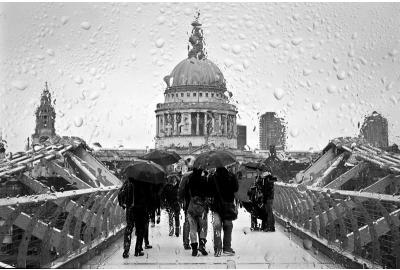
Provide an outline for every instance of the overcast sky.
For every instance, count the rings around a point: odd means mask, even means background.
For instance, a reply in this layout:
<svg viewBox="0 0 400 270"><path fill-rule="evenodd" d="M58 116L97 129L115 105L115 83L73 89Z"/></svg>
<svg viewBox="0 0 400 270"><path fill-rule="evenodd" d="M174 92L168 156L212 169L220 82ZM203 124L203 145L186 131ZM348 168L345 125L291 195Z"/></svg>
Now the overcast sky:
<svg viewBox="0 0 400 270"><path fill-rule="evenodd" d="M79 136L90 143L98 142L107 147L123 146L133 148L154 147L156 103L163 102L164 78L187 54L188 34L197 8L201 13L200 20L204 26L208 58L219 66L226 78L228 90L233 93L233 100L239 111L238 124L247 125L248 144L253 148L258 147L258 116L267 111L277 111L288 123L288 150L322 149L333 137L358 135L358 124L365 115L375 110L383 114L389 121L389 143L400 143L399 103L400 99L400 66L399 62L400 40L400 5L396 3L222 3L35 3L0 3L0 129L8 144L8 151L22 150L27 139L34 131L34 111L39 102L44 82L48 82L54 98L57 115L56 130L58 134Z"/></svg>

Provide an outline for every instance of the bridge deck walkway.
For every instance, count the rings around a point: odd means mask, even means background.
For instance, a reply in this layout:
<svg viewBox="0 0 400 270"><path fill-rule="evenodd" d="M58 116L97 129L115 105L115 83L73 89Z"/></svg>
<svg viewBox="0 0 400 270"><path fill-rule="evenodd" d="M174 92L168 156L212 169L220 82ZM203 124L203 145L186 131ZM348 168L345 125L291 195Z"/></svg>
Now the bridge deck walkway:
<svg viewBox="0 0 400 270"><path fill-rule="evenodd" d="M211 217L209 215L208 242L206 247L209 252L208 256L191 257L191 250L184 250L182 244L182 237L172 237L168 236L168 218L166 212L162 210L161 223L150 229L149 236L153 248L145 251L144 257L134 257L132 249L129 259L123 259L122 254L123 238L119 239L108 248L98 255L82 266L82 268L319 268L343 268L341 265L337 264L322 254L313 249L307 250L303 248L303 244L301 240L292 234L285 232L283 227L277 224L276 228L276 232L253 232L249 230L249 222L250 218L249 214L240 208L239 217L234 223L232 246L236 252L235 256L227 256L213 257Z"/></svg>

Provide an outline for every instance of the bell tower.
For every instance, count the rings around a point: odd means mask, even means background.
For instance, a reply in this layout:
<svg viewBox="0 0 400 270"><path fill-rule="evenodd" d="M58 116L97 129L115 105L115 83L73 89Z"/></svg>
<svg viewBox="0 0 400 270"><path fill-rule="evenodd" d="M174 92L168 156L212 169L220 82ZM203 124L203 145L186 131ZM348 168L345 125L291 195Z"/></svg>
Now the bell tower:
<svg viewBox="0 0 400 270"><path fill-rule="evenodd" d="M55 119L56 115L55 110L52 104L51 94L48 89L48 85L45 81L45 87L41 95L41 99L40 104L37 108L35 113L36 117L36 123L35 132L32 136L32 145L37 144L42 142L56 135L55 130Z"/></svg>

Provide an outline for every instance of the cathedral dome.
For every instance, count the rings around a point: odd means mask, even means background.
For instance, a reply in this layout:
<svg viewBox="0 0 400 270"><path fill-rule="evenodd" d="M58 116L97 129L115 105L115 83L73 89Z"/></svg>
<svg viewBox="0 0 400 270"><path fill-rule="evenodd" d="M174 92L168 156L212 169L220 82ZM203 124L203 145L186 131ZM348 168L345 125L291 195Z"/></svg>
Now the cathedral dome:
<svg viewBox="0 0 400 270"><path fill-rule="evenodd" d="M211 61L207 59L199 59L192 57L183 60L174 68L169 77L172 78L172 87L177 86L197 85L212 86L216 86L225 87L225 80L223 75L218 66Z"/></svg>

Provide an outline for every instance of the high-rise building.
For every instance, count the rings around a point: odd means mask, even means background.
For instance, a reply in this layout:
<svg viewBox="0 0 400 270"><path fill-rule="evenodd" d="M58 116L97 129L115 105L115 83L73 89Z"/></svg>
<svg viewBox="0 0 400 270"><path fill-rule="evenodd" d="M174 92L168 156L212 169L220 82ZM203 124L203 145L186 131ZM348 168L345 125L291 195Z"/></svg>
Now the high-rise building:
<svg viewBox="0 0 400 270"><path fill-rule="evenodd" d="M245 125L237 125L237 148L240 150L244 150L245 145L247 145L247 135L246 133L247 129Z"/></svg>
<svg viewBox="0 0 400 270"><path fill-rule="evenodd" d="M260 149L265 150L269 150L271 146L275 146L276 150L285 150L286 144L286 127L283 118L278 117L275 112L266 112L260 117L259 128L259 143Z"/></svg>
<svg viewBox="0 0 400 270"><path fill-rule="evenodd" d="M46 81L41 97L40 105L37 108L35 113L36 117L36 123L35 132L32 136L32 145L37 144L55 136L56 136L55 129L55 119L56 115L55 110L52 104L52 100L50 92L49 92L47 83Z"/></svg>
<svg viewBox="0 0 400 270"><path fill-rule="evenodd" d="M188 53L188 57L177 64L170 74L164 77L166 88L164 93L165 99L164 103L157 104L156 113L156 148L163 148L176 146L180 148L193 147L197 147L205 145L213 145L217 147L237 148L237 138L236 120L237 110L235 105L229 103L228 97L224 94L227 90L224 76L218 66L208 59L205 50L202 26L197 19L192 23L193 29L189 41L191 48Z"/></svg>
<svg viewBox="0 0 400 270"><path fill-rule="evenodd" d="M376 147L383 148L388 147L388 123L387 119L380 114L375 111L370 115L365 117L362 125L360 131L360 136L366 140L367 142Z"/></svg>

